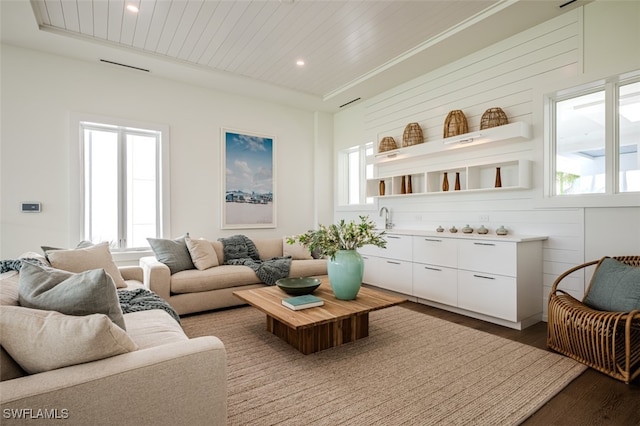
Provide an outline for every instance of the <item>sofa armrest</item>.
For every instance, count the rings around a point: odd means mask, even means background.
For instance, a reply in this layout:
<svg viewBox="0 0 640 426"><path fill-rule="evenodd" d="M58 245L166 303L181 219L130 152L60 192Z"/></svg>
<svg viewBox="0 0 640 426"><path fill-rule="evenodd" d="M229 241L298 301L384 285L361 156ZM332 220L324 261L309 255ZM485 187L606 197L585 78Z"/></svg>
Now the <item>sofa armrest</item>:
<svg viewBox="0 0 640 426"><path fill-rule="evenodd" d="M138 266L121 266L118 268L122 276L125 281L130 280L134 280L143 283L143 271L142 267Z"/></svg>
<svg viewBox="0 0 640 426"><path fill-rule="evenodd" d="M188 424L225 424L227 388L226 355L223 343L217 337L207 336L136 351L101 360L0 382L0 402L3 424L31 424L29 416L35 416L40 409L64 419L64 425L135 425L146 424L165 425ZM15 419L19 414L28 418Z"/></svg>
<svg viewBox="0 0 640 426"><path fill-rule="evenodd" d="M169 301L171 289L170 287L171 279L171 273L168 266L160 262L154 256L140 257L139 264L143 271L143 282L146 288L147 288L154 292L167 301Z"/></svg>

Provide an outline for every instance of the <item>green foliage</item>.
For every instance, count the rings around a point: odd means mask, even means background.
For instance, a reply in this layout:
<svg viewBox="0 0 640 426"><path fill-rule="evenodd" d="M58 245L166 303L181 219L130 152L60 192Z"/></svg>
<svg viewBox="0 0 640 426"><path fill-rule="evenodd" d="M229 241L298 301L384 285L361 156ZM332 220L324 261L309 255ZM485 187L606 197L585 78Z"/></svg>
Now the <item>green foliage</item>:
<svg viewBox="0 0 640 426"><path fill-rule="evenodd" d="M298 242L307 247L310 251L319 253L324 256L335 257L335 253L340 250L355 250L366 245L373 245L382 248L386 248L386 241L383 237L385 231L375 232L375 223L370 220L368 216L360 216L360 224L353 221L347 222L343 219L338 224L334 224L327 226L321 224L317 230L310 230L295 237L289 237L286 243L291 244Z"/></svg>

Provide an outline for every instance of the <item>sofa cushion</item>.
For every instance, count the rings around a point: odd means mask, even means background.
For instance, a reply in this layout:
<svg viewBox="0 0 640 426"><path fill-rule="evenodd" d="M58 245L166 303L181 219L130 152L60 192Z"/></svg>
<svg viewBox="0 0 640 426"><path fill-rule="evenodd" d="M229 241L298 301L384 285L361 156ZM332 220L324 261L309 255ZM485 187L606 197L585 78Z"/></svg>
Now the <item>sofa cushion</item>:
<svg viewBox="0 0 640 426"><path fill-rule="evenodd" d="M26 376L27 374L20 366L6 351L1 345L0 348L0 381L10 380L16 378Z"/></svg>
<svg viewBox="0 0 640 426"><path fill-rule="evenodd" d="M18 290L20 305L34 309L53 310L69 315L87 315L99 313L107 315L116 324L124 329L125 325L116 289L111 276L102 269L97 269L83 272L76 274L58 269L41 266L28 262L23 262L20 274Z"/></svg>
<svg viewBox="0 0 640 426"><path fill-rule="evenodd" d="M154 253L157 260L168 266L172 274L185 270L189 270L195 268L185 241L188 234L173 240L165 239L147 238Z"/></svg>
<svg viewBox="0 0 640 426"><path fill-rule="evenodd" d="M289 276L293 278L300 277L318 276L327 274L327 259L312 259L308 260L292 260L291 265Z"/></svg>
<svg viewBox="0 0 640 426"><path fill-rule="evenodd" d="M82 363L89 362L136 350L136 345L126 333L112 322L106 315L98 314L83 316L64 315L58 312L12 306L1 306L0 311L0 325L3 331L0 337L0 343L8 353L27 373L32 374Z"/></svg>
<svg viewBox="0 0 640 426"><path fill-rule="evenodd" d="M261 281L253 270L247 266L237 265L220 265L220 266L202 271L194 270L182 271L171 276L171 293L191 293L235 287L245 285L262 283Z"/></svg>
<svg viewBox="0 0 640 426"><path fill-rule="evenodd" d="M298 242L291 244L287 243L287 240L291 237L283 237L282 245L283 256L290 256L294 260L304 260L313 259L311 253L307 247ZM292 238L296 236L291 236Z"/></svg>
<svg viewBox="0 0 640 426"><path fill-rule="evenodd" d="M4 273L0 274L0 305L18 306L19 304L18 286L19 282L19 273L16 271L9 271Z"/></svg>
<svg viewBox="0 0 640 426"><path fill-rule="evenodd" d="M585 298L584 303L588 306L598 310L613 312L627 312L640 309L640 267L635 267L631 266L612 258L605 257L600 261L592 279L587 296Z"/></svg>
<svg viewBox="0 0 640 426"><path fill-rule="evenodd" d="M267 239L252 239L259 253L260 259L265 260L283 256L283 251L282 242L281 238L269 238Z"/></svg>
<svg viewBox="0 0 640 426"><path fill-rule="evenodd" d="M103 242L89 247L66 250L50 250L46 251L46 256L50 263L54 268L77 273L97 269L104 269L112 278L118 288L125 288L126 284L114 262L107 242Z"/></svg>
<svg viewBox="0 0 640 426"><path fill-rule="evenodd" d="M188 338L178 323L168 314L165 311L157 309L148 310L128 313L124 315L125 322L127 326L127 333L139 349L144 349L170 343L189 340Z"/></svg>
<svg viewBox="0 0 640 426"><path fill-rule="evenodd" d="M203 270L218 266L218 258L212 245L209 241L202 239L194 240L186 236L185 242L191 256L193 263L198 270Z"/></svg>

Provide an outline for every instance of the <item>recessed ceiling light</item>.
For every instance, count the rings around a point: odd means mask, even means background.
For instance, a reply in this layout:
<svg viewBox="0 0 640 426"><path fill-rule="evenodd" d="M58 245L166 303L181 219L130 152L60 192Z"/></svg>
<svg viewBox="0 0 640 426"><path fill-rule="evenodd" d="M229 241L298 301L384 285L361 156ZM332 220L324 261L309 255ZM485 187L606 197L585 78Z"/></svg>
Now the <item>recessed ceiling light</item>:
<svg viewBox="0 0 640 426"><path fill-rule="evenodd" d="M300 59L296 61L296 65L300 67L304 66L305 64L304 60Z"/></svg>
<svg viewBox="0 0 640 426"><path fill-rule="evenodd" d="M138 13L139 12L139 8L136 6L132 4L130 4L126 6L126 8L127 10L134 13Z"/></svg>

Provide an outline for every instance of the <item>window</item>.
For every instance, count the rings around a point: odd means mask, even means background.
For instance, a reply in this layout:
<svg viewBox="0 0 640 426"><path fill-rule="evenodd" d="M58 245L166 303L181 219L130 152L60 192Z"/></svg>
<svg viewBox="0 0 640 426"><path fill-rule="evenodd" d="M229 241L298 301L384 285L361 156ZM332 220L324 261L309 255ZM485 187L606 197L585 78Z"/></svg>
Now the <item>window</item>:
<svg viewBox="0 0 640 426"><path fill-rule="evenodd" d="M82 160L80 171L82 188L81 192L82 226L80 239L94 242L109 241L113 250L138 249L148 247L147 237L159 237L163 235L163 204L164 200L163 169L163 147L164 131L157 129L146 129L119 125L110 123L87 121L79 121L80 137L79 149Z"/></svg>
<svg viewBox="0 0 640 426"><path fill-rule="evenodd" d="M592 84L585 88L567 90L548 98L551 146L549 195L558 197L595 194L599 194L607 196L640 191L640 161L639 157L640 133L640 79L636 73L632 78L617 77L610 80Z"/></svg>
<svg viewBox="0 0 640 426"><path fill-rule="evenodd" d="M348 205L369 204L373 204L373 197L367 197L366 190L367 186L366 179L373 177L373 141L365 144L357 146L341 151L338 158L339 166L339 174L338 178L339 184L338 199L339 205Z"/></svg>

